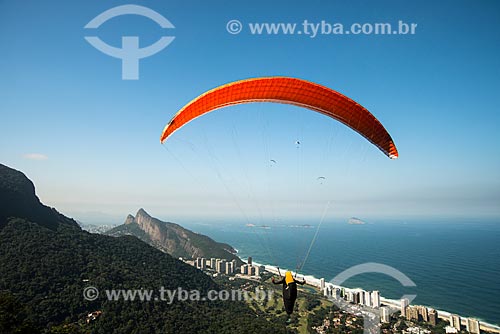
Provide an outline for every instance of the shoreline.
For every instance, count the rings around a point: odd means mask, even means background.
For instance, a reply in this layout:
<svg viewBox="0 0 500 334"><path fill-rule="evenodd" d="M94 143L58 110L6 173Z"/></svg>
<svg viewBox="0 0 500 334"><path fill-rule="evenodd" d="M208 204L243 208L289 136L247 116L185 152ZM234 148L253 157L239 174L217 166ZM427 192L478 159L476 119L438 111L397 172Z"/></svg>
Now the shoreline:
<svg viewBox="0 0 500 334"><path fill-rule="evenodd" d="M306 284L312 286L316 288L321 289L321 280L312 275L302 274L298 274L294 271L290 270L295 277L296 273L298 276L303 278L306 280ZM492 333L496 333L500 334L500 326L498 325L489 323L478 318L472 318L480 321L480 329L487 332ZM253 265L264 267L266 271L270 272L274 274L278 274L282 271L284 272L289 270L285 268L280 268L280 270L275 266L267 264L263 264L253 261ZM438 309L431 306L426 306L426 307L435 309L437 313L439 318L443 320L449 320L450 316L457 314L451 312ZM401 302L400 300L391 299L380 296L380 300L385 304L396 308L400 308ZM459 315L461 319L461 324L465 327L467 320L471 317L464 317L461 315ZM337 286L340 288L350 290L363 289L361 288L350 288L341 286ZM330 283L325 280L325 285L329 285L335 287L337 287ZM241 260L246 263L246 259L240 258Z"/></svg>

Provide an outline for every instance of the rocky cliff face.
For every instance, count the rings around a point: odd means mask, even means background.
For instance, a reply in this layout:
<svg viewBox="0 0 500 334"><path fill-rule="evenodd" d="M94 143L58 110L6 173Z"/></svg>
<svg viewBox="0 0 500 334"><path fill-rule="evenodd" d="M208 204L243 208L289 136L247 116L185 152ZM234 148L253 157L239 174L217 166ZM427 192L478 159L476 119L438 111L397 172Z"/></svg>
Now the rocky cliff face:
<svg viewBox="0 0 500 334"><path fill-rule="evenodd" d="M229 245L217 242L206 236L195 233L177 224L164 222L152 217L144 210L140 209L135 216L128 215L124 224L109 231L106 234L114 236L133 235L161 250L176 257L191 258L204 257L208 258L212 257L230 259L237 259L239 264L240 261L235 254L235 250Z"/></svg>
<svg viewBox="0 0 500 334"><path fill-rule="evenodd" d="M79 229L77 222L62 215L54 209L46 206L41 203L35 192L35 188L32 182L21 172L0 164L0 228L5 225L10 217L22 218L33 222L53 230L61 228L74 228Z"/></svg>

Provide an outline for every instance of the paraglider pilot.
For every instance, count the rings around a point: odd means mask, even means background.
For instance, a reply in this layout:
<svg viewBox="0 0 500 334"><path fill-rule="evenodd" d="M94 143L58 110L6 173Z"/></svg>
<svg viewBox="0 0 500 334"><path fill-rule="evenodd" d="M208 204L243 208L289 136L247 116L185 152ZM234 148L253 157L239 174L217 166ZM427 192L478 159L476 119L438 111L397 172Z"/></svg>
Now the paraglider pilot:
<svg viewBox="0 0 500 334"><path fill-rule="evenodd" d="M298 281L294 279L291 272L287 271L284 277L276 281L274 277L271 279L274 284L283 284L283 300L286 312L290 316L293 312L294 306L297 296L297 284L302 285L306 283L305 280L301 281Z"/></svg>

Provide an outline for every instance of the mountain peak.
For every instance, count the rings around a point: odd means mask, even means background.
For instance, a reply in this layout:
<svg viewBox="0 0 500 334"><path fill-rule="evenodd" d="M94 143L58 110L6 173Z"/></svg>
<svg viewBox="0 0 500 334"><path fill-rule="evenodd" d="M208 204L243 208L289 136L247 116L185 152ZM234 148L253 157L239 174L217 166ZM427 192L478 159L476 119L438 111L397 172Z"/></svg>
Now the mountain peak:
<svg viewBox="0 0 500 334"><path fill-rule="evenodd" d="M21 172L1 164L0 165L0 191L13 193L34 199L38 200L35 194L35 188L32 182L27 178L25 174Z"/></svg>
<svg viewBox="0 0 500 334"><path fill-rule="evenodd" d="M230 260L236 260L239 265L241 261L235 254L235 250L230 245L217 242L207 236L195 233L177 224L160 221L159 219L150 216L145 210L141 208L137 212L136 216L128 215L124 224L107 231L106 234L114 236L133 235L155 247L175 257L191 258L202 257L209 257L222 258Z"/></svg>
<svg viewBox="0 0 500 334"><path fill-rule="evenodd" d="M151 218L151 216L142 208L140 208L136 214L136 217L137 219L141 217L146 218Z"/></svg>
<svg viewBox="0 0 500 334"><path fill-rule="evenodd" d="M130 214L129 214L126 219L124 223L126 225L134 223L135 219L135 217Z"/></svg>
<svg viewBox="0 0 500 334"><path fill-rule="evenodd" d="M33 222L50 229L56 229L62 225L70 226L79 228L77 223L73 220L63 216L54 209L48 207L42 204L36 194L34 184L21 172L1 164L0 165L0 203L2 203L0 210L0 228L7 223L8 217L22 218Z"/></svg>

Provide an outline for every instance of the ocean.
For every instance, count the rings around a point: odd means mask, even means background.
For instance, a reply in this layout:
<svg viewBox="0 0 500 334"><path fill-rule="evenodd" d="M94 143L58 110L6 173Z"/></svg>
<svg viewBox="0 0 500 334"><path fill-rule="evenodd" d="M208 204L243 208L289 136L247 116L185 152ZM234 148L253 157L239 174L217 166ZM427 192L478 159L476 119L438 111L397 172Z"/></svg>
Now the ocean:
<svg viewBox="0 0 500 334"><path fill-rule="evenodd" d="M405 274L415 283L417 287L404 287L395 279L379 273L363 274L351 278L342 285L349 287L358 287L368 290L379 290L383 297L398 299L405 294L417 294L413 304L425 305L469 317L473 317L495 324L500 324L500 221L438 221L372 222L362 225L351 225L346 222L324 222L318 228L318 222L308 222L288 224L269 224L269 228L257 227L248 227L243 223L193 223L184 225L192 230L209 236L218 241L228 243L237 249L241 258L251 257L258 263L269 264L293 270L304 263L300 273L330 280L343 271L353 266L369 262L373 262L391 266ZM318 231L316 241L312 243L316 231ZM303 261L310 248L309 256Z"/></svg>

